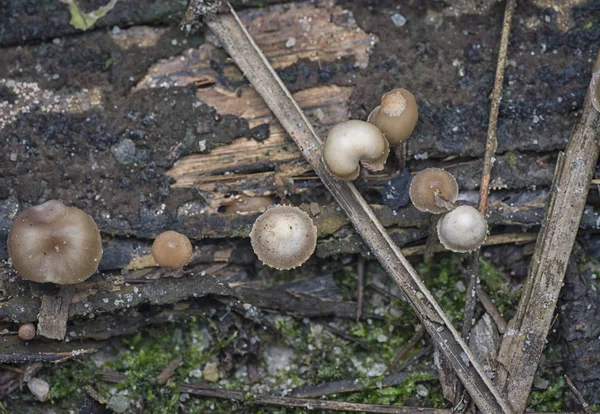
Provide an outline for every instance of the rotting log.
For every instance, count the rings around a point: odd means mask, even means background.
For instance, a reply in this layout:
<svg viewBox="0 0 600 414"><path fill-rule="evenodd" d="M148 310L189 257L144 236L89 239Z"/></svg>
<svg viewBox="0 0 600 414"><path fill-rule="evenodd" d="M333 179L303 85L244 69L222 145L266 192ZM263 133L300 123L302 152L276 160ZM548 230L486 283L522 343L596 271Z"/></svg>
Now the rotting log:
<svg viewBox="0 0 600 414"><path fill-rule="evenodd" d="M229 4L218 2L208 6L202 2L191 2L187 15L193 18L202 16L210 29L223 44L226 50L256 89L298 146L317 174L348 216L375 256L401 289L438 347L446 357L479 408L490 413L511 412L510 408L492 385L489 379L475 359L469 349L414 270L391 239L354 186L336 179L328 172L320 155L321 140L300 108L273 69Z"/></svg>
<svg viewBox="0 0 600 414"><path fill-rule="evenodd" d="M550 198L546 213L529 268L527 281L515 316L509 323L508 329L503 338L498 358L501 364L496 382L498 387L509 401L515 412L524 412L531 387L553 318L556 305L584 209L590 183L598 161L600 130L600 114L592 105L590 93L587 94L581 119L574 129L564 153L559 156ZM595 62L595 71L600 69L600 53Z"/></svg>

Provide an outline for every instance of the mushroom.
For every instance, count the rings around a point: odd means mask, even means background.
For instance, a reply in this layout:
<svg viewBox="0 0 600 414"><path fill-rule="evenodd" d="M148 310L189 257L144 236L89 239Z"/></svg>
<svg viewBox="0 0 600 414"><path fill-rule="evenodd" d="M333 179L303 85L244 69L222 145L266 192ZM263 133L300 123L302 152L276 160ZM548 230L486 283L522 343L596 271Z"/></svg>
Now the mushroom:
<svg viewBox="0 0 600 414"><path fill-rule="evenodd" d="M8 239L8 250L13 266L21 276L32 281L41 283L50 282L62 285L76 284L85 280L95 273L102 256L102 243L99 229L93 219L86 213L78 208L65 206L61 201L51 200L40 205L23 210L15 218L10 229Z"/></svg>
<svg viewBox="0 0 600 414"><path fill-rule="evenodd" d="M333 174L346 181L351 181L358 177L360 169L359 162L368 170L375 171L382 170L389 154L389 145L382 133L376 126L360 120L350 120L339 123L331 129L323 146L322 156L327 167Z"/></svg>
<svg viewBox="0 0 600 414"><path fill-rule="evenodd" d="M413 204L418 210L431 213L438 214L448 211L447 206L444 206L436 200L436 194L444 201L451 204L455 202L458 196L458 185L455 179L451 174L444 170L439 168L427 168L416 174L411 183L409 191L410 198Z"/></svg>
<svg viewBox="0 0 600 414"><path fill-rule="evenodd" d="M274 203L271 196L248 196L241 194L231 198L233 199L231 203L225 206L224 212L228 213L245 214L257 212L263 212Z"/></svg>
<svg viewBox="0 0 600 414"><path fill-rule="evenodd" d="M378 106L369 114L368 121L378 127L383 133L391 146L399 145L408 139L412 133L418 120L418 107L415 99L412 93L405 89L401 88L397 88L383 95L381 99L381 105Z"/></svg>
<svg viewBox="0 0 600 414"><path fill-rule="evenodd" d="M173 231L166 231L157 236L153 243L151 252L156 263L161 267L168 269L180 269L189 263L192 256L193 250L192 245L188 237L180 233Z"/></svg>
<svg viewBox="0 0 600 414"><path fill-rule="evenodd" d="M469 252L476 250L483 244L487 237L487 222L481 213L474 207L467 205L462 205L447 213L442 216L437 225L437 231L440 242L449 250L462 253Z"/></svg>
<svg viewBox="0 0 600 414"><path fill-rule="evenodd" d="M26 323L22 325L21 325L18 330L18 334L19 338L25 341L33 340L36 334L36 329L34 324L32 323Z"/></svg>
<svg viewBox="0 0 600 414"><path fill-rule="evenodd" d="M592 79L590 84L590 88L591 96L592 103L595 109L600 112L600 71L596 71L592 76Z"/></svg>
<svg viewBox="0 0 600 414"><path fill-rule="evenodd" d="M317 236L317 230L308 214L296 207L277 205L264 212L254 223L250 236L253 249L259 259L265 264L280 270L287 270L300 266L310 257L316 248Z"/></svg>

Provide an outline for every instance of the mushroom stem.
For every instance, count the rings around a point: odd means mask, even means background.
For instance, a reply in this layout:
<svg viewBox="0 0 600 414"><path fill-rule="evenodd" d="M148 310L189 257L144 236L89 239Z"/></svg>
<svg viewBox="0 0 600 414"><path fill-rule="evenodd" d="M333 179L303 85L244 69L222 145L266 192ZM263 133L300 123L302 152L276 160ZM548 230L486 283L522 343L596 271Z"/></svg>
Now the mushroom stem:
<svg viewBox="0 0 600 414"><path fill-rule="evenodd" d="M456 204L445 198L441 195L439 190L436 190L434 194L435 202L438 207L446 209L448 211L452 211L456 206Z"/></svg>
<svg viewBox="0 0 600 414"><path fill-rule="evenodd" d="M396 156L397 162L397 170L400 172L404 171L406 167L406 156L407 150L406 145L406 141L404 141L394 146L394 151Z"/></svg>

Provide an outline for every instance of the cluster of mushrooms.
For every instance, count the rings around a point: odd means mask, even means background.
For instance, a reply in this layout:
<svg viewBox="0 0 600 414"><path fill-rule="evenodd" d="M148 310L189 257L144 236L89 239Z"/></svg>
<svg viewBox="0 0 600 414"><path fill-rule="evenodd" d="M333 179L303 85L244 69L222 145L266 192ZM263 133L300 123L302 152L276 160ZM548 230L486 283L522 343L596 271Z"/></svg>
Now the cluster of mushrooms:
<svg viewBox="0 0 600 414"><path fill-rule="evenodd" d="M51 200L39 205L25 209L14 218L8 237L8 251L13 266L21 277L37 283L53 283L59 285L70 285L80 283L86 280L96 272L103 254L102 242L99 229L92 217L79 208L69 207L57 200ZM192 258L192 246L188 237L173 231L167 231L157 236L152 246L152 255L159 266L170 269L183 268ZM35 326L31 323L25 323L18 329L18 336L24 340L32 340L36 334Z"/></svg>
<svg viewBox="0 0 600 414"><path fill-rule="evenodd" d="M412 133L418 120L418 106L412 93L400 87L384 94L381 99L381 104L370 113L367 122L356 120L342 122L331 129L324 144L322 155L325 163L330 172L343 180L350 181L358 177L361 164L366 170L377 171L382 170L389 154L389 147L404 145ZM478 249L487 238L487 223L482 214L476 209L467 205L457 206L458 186L454 177L445 170L438 168L428 168L416 174L411 183L410 190L410 198L414 206L421 211L443 215L438 222L437 231L440 242L448 249L455 252L469 252Z"/></svg>
<svg viewBox="0 0 600 414"><path fill-rule="evenodd" d="M379 105L370 114L367 121L355 120L344 121L331 128L322 148L322 158L329 171L342 180L351 182L359 176L361 167L371 171L378 171L383 169L390 152L390 147L400 147L411 135L418 120L418 106L412 93L400 87L384 94ZM421 211L442 215L437 224L437 231L440 242L449 250L462 253L477 250L487 238L487 223L482 214L472 206L455 204L458 197L458 186L454 177L445 170L438 168L428 168L415 175L409 191L412 204ZM289 269L302 265L312 254L316 246L316 229L309 216L297 207L283 206L274 206L261 215L256 221L250 234L253 248L258 257L264 264L279 269Z"/></svg>
<svg viewBox="0 0 600 414"><path fill-rule="evenodd" d="M8 250L13 266L21 276L34 282L67 285L83 282L96 272L103 253L100 231L92 218L82 210L67 206L58 200L50 200L40 205L23 210L14 219L8 238ZM403 145L413 132L418 119L418 108L414 96L405 89L395 89L382 96L381 103L370 114L367 121L351 120L337 124L330 131L322 149L323 161L331 173L345 181L351 181L359 176L361 164L365 169L376 171L383 169L391 148ZM268 207L273 200L262 197L257 203L250 198L244 197L227 207L225 211L241 214L259 210L264 211L255 222L250 233L251 245L258 258L266 265L283 270L299 267L314 253L317 240L317 229L309 215L297 207L278 205ZM441 168L427 168L414 176L409 190L412 203L421 211L442 215L437 224L438 238L447 249L457 252L468 252L478 249L487 238L487 222L477 209L467 205L457 206L458 188L457 182L451 174ZM179 269L188 264L194 251L188 237L175 231L166 231L155 238L152 247L152 255L157 265L169 269ZM19 330L19 336L25 340L33 339L36 333L34 324L23 324Z"/></svg>

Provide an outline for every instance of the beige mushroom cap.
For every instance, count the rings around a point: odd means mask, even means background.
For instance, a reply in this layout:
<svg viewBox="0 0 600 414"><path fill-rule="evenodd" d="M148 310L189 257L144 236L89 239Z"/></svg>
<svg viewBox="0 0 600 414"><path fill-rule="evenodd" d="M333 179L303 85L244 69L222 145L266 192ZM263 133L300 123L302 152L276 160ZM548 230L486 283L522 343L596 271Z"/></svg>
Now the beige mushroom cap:
<svg viewBox="0 0 600 414"><path fill-rule="evenodd" d="M178 269L182 268L189 263L193 253L193 247L188 237L180 233L173 231L166 231L157 236L153 243L151 252L156 263L161 267L168 269Z"/></svg>
<svg viewBox="0 0 600 414"><path fill-rule="evenodd" d="M51 200L40 205L23 210L15 217L9 233L8 242L8 251L14 267L21 276L32 281L43 283L48 282L64 285L79 283L87 279L95 272L102 257L102 244L100 232L94 220L87 214L78 208L65 206L61 201Z"/></svg>
<svg viewBox="0 0 600 414"><path fill-rule="evenodd" d="M412 93L407 90L402 88L397 88L383 95L381 101L381 105L378 106L369 114L368 121L378 127L384 134L391 145L397 145L408 139L412 133L418 121L418 107L415 99Z"/></svg>
<svg viewBox="0 0 600 414"><path fill-rule="evenodd" d="M368 170L375 171L382 170L389 154L389 144L379 129L373 125L359 120L349 120L336 125L330 130L323 147L322 156L327 167L333 174L346 181L354 180L358 177L360 170L359 162Z"/></svg>
<svg viewBox="0 0 600 414"><path fill-rule="evenodd" d="M414 206L421 211L439 214L448 211L443 207L438 206L435 199L435 193L447 200L451 203L455 202L458 196L458 185L454 177L449 173L443 169L437 168L427 168L416 174L411 183L409 191L410 198Z"/></svg>
<svg viewBox="0 0 600 414"><path fill-rule="evenodd" d="M438 237L441 243L449 250L461 253L470 252L479 249L485 241L487 237L487 223L484 217L476 208L466 205L462 205L447 213L438 221L437 228Z"/></svg>
<svg viewBox="0 0 600 414"><path fill-rule="evenodd" d="M34 324L32 323L26 323L22 325L21 325L18 330L18 335L21 340L29 341L30 340L34 339L36 334L36 329Z"/></svg>
<svg viewBox="0 0 600 414"><path fill-rule="evenodd" d="M250 234L252 247L258 258L266 265L281 270L291 269L300 266L312 255L316 247L317 237L317 230L308 214L296 207L277 205L264 212L255 222Z"/></svg>

